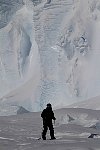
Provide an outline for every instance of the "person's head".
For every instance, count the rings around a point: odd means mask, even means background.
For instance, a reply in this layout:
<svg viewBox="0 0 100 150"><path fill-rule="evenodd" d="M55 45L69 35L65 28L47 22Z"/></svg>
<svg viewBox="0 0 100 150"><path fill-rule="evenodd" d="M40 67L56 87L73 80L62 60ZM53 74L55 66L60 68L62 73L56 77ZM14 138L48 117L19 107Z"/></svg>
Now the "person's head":
<svg viewBox="0 0 100 150"><path fill-rule="evenodd" d="M47 105L47 108L52 108L52 106L49 102Z"/></svg>

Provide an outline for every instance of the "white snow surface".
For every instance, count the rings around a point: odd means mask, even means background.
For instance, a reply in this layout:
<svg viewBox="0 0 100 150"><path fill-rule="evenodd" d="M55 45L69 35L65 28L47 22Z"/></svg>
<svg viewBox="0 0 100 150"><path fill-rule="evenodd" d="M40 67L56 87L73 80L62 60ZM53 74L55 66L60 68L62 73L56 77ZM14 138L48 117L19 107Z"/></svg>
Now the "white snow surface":
<svg viewBox="0 0 100 150"><path fill-rule="evenodd" d="M54 128L56 140L49 140L50 139L49 130L47 133L47 140L44 142L41 138L42 126L42 120L40 116L41 112L37 112L20 115L10 116L6 117L2 116L2 118L0 115L0 150L52 150L99 150L100 148L100 110L92 110L80 108L66 108L62 109L59 109L55 111L54 111L56 119L56 124L55 122ZM87 138L92 134L98 134L93 139L91 138ZM70 118L73 118L72 121Z"/></svg>
<svg viewBox="0 0 100 150"><path fill-rule="evenodd" d="M0 88L0 104L5 105L5 109L9 106L22 106L31 111L38 111L44 108L47 102L52 103L54 107L61 107L75 103L83 100L90 99L93 97L100 95L100 66L99 68L100 60L100 41L99 43L100 35L100 0L32 0L18 0L12 1L4 0L0 2L0 10L1 8L0 17Z"/></svg>

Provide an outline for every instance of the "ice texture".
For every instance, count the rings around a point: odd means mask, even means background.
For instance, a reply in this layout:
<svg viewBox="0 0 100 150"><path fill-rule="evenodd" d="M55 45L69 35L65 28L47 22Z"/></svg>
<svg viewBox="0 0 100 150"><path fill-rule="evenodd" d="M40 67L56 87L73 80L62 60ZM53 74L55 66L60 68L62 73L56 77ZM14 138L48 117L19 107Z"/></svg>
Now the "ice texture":
<svg viewBox="0 0 100 150"><path fill-rule="evenodd" d="M94 97L99 95L100 91L100 71L99 67L100 61L100 51L99 53L100 43L99 41L100 37L100 1L98 0L54 0L25 0L17 1L19 0L11 1L4 0L0 2L0 86L0 99L0 103L4 105L4 104L18 106L22 106L31 111L38 111L44 108L48 102L52 103L54 107L61 107Z"/></svg>

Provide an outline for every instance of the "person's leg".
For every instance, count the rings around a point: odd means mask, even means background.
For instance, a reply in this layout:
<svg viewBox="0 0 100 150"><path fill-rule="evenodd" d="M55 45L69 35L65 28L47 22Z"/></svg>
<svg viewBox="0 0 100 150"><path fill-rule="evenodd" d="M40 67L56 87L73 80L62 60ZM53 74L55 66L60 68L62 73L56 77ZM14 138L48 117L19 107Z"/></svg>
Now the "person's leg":
<svg viewBox="0 0 100 150"><path fill-rule="evenodd" d="M48 128L48 127L45 123L43 126L42 139L45 140L46 140L46 135Z"/></svg>
<svg viewBox="0 0 100 150"><path fill-rule="evenodd" d="M56 139L54 135L54 129L52 123L50 123L49 126L50 133L51 139Z"/></svg>

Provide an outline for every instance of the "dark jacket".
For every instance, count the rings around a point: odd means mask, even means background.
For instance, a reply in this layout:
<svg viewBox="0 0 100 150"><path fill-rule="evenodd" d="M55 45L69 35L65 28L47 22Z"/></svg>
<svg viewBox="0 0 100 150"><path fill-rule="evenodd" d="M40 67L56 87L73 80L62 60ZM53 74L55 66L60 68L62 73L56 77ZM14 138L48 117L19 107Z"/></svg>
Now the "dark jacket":
<svg viewBox="0 0 100 150"><path fill-rule="evenodd" d="M46 110L45 108L41 114L41 116L45 122L52 122L52 119L55 120L57 119L54 117L54 112L53 114L52 108L48 108L47 106Z"/></svg>

